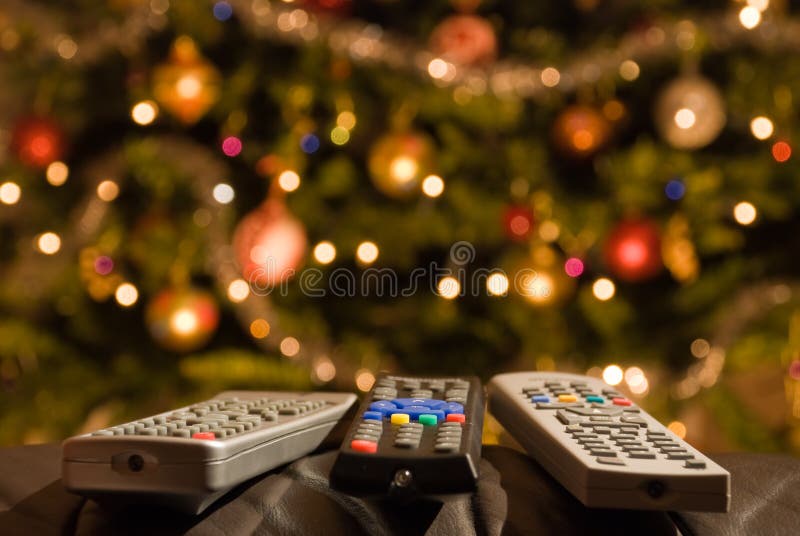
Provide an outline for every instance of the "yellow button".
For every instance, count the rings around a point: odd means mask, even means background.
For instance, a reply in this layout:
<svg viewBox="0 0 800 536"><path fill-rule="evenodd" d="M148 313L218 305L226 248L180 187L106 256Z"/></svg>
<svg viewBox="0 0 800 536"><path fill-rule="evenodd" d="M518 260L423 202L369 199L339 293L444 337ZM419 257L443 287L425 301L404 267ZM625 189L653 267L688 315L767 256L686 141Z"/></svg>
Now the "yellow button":
<svg viewBox="0 0 800 536"><path fill-rule="evenodd" d="M563 394L558 397L559 402L561 402L568 403L577 402L577 398L575 395L567 394Z"/></svg>
<svg viewBox="0 0 800 536"><path fill-rule="evenodd" d="M410 419L408 414L396 413L391 416L391 423L394 424L404 424L409 423Z"/></svg>

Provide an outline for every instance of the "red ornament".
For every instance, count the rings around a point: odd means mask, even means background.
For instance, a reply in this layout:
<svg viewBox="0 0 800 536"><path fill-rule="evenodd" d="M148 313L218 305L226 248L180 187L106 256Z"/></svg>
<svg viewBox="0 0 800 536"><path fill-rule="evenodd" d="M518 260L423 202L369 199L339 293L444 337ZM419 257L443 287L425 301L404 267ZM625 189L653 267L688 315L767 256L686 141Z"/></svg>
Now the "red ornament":
<svg viewBox="0 0 800 536"><path fill-rule="evenodd" d="M146 307L146 322L153 338L164 348L178 352L192 351L205 345L216 330L219 320L219 312L217 304L212 295L203 290L191 288L168 288L158 293Z"/></svg>
<svg viewBox="0 0 800 536"><path fill-rule="evenodd" d="M27 165L39 168L44 168L61 157L64 145L63 134L59 126L53 121L47 118L39 117L31 117L19 121L13 128L11 146L21 161Z"/></svg>
<svg viewBox="0 0 800 536"><path fill-rule="evenodd" d="M244 276L250 283L265 286L273 286L290 278L303 259L307 244L306 232L301 222L292 215L282 202L268 199L259 207L242 219L234 232L233 247Z"/></svg>
<svg viewBox="0 0 800 536"><path fill-rule="evenodd" d="M618 223L609 236L605 245L605 257L607 265L620 279L633 282L648 279L658 274L662 267L660 230L653 221L646 219L629 219Z"/></svg>
<svg viewBox="0 0 800 536"><path fill-rule="evenodd" d="M511 240L523 241L529 237L533 230L534 222L534 216L533 212L529 207L522 205L512 205L505 209L503 215L503 226L506 233Z"/></svg>
<svg viewBox="0 0 800 536"><path fill-rule="evenodd" d="M312 10L321 11L343 15L348 14L352 6L352 0L304 0L301 4Z"/></svg>
<svg viewBox="0 0 800 536"><path fill-rule="evenodd" d="M437 26L431 35L430 42L431 51L435 54L458 65L474 65L491 63L495 59L497 51L497 43L494 30L489 22L479 16L462 14L448 17Z"/></svg>

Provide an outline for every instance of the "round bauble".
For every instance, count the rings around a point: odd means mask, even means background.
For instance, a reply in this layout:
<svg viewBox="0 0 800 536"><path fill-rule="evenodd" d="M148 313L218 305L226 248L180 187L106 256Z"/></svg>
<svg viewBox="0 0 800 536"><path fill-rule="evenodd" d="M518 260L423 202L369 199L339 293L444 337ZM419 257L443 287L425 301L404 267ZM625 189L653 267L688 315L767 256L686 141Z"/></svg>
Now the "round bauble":
<svg viewBox="0 0 800 536"><path fill-rule="evenodd" d="M205 345L215 332L219 321L219 312L217 304L212 295L205 291L192 288L171 288L159 292L149 303L146 310L146 323L153 338L163 348L177 352L186 352L198 349Z"/></svg>
<svg viewBox="0 0 800 536"><path fill-rule="evenodd" d="M497 54L497 42L493 26L485 19L476 15L460 14L450 16L437 25L430 37L430 48L432 53L458 65L483 65L493 62Z"/></svg>
<svg viewBox="0 0 800 536"><path fill-rule="evenodd" d="M723 98L714 84L707 79L696 75L681 76L667 85L657 99L655 109L655 123L660 134L671 146L681 149L696 149L706 146L716 139L726 122L725 108Z"/></svg>
<svg viewBox="0 0 800 536"><path fill-rule="evenodd" d="M553 126L553 139L557 148L568 155L583 158L591 156L604 146L610 140L611 128L609 122L603 114L594 108L586 105L572 105L562 111L556 119Z"/></svg>
<svg viewBox="0 0 800 536"><path fill-rule="evenodd" d="M434 145L428 136L420 133L393 133L381 137L371 148L368 160L368 166L371 179L377 188L385 194L397 198L404 198L409 197L419 192L421 180L434 171L435 151Z"/></svg>
<svg viewBox="0 0 800 536"><path fill-rule="evenodd" d="M305 254L307 243L306 231L302 223L294 217L282 202L275 200L268 200L242 219L235 230L233 241L233 247L244 277L250 284L265 287L271 287L291 278L302 262Z"/></svg>
<svg viewBox="0 0 800 536"><path fill-rule="evenodd" d="M633 282L645 280L653 277L659 273L663 267L661 252L661 233L657 224L649 219L634 218L621 221L612 230L605 243L604 252L606 263L611 271L622 280Z"/></svg>

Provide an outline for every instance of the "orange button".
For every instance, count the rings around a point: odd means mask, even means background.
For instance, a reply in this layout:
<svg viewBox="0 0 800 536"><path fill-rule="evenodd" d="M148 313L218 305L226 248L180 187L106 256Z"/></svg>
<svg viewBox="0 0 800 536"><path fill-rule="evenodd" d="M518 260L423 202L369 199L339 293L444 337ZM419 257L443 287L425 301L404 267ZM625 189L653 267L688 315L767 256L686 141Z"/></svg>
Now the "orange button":
<svg viewBox="0 0 800 536"><path fill-rule="evenodd" d="M446 416L446 422L455 422L464 423L465 421L465 415L461 414L459 414L451 413Z"/></svg>
<svg viewBox="0 0 800 536"><path fill-rule="evenodd" d="M577 402L577 398L575 395L569 394L562 394L558 396L558 401L564 403L572 403Z"/></svg>
<svg viewBox="0 0 800 536"><path fill-rule="evenodd" d="M216 439L215 434L212 432L197 432L192 435L192 438L197 439L208 440L212 440Z"/></svg>
<svg viewBox="0 0 800 536"><path fill-rule="evenodd" d="M361 452L368 453L376 453L378 445L374 442L363 440L352 440L350 445L351 449Z"/></svg>
<svg viewBox="0 0 800 536"><path fill-rule="evenodd" d="M629 406L633 403L631 401L625 398L613 398L612 400L613 404L623 406Z"/></svg>

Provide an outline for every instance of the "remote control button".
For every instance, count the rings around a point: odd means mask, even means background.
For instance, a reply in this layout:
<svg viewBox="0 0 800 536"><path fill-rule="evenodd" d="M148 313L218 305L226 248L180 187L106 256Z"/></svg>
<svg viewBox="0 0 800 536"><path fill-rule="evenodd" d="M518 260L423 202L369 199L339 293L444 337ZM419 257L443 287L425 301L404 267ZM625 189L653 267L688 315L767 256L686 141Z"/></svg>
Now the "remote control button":
<svg viewBox="0 0 800 536"><path fill-rule="evenodd" d="M451 413L446 415L446 421L449 422L464 423L465 421L465 415L462 413Z"/></svg>
<svg viewBox="0 0 800 536"><path fill-rule="evenodd" d="M213 440L217 438L213 432L197 432L199 433L194 433L191 437L194 439L209 440Z"/></svg>
<svg viewBox="0 0 800 536"><path fill-rule="evenodd" d="M607 435L611 433L611 428L610 428L606 426L595 426L594 429L595 433Z"/></svg>
<svg viewBox="0 0 800 536"><path fill-rule="evenodd" d="M368 453L373 453L377 452L378 444L375 442L363 440L352 440L350 444L351 449L359 452Z"/></svg>
<svg viewBox="0 0 800 536"><path fill-rule="evenodd" d="M586 386L588 385L586 381L573 381L569 384L573 387L579 387Z"/></svg>
<svg viewBox="0 0 800 536"><path fill-rule="evenodd" d="M571 425L576 424L581 422L581 417L568 413L564 409L556 411L556 416L561 423L567 425Z"/></svg>
<svg viewBox="0 0 800 536"><path fill-rule="evenodd" d="M400 426L400 429L415 429L420 431L425 427L421 424L416 422L409 422Z"/></svg>
<svg viewBox="0 0 800 536"><path fill-rule="evenodd" d="M407 431L403 432L400 432L396 435L395 439L406 438L414 439L418 442L421 438L422 434L417 432Z"/></svg>
<svg viewBox="0 0 800 536"><path fill-rule="evenodd" d="M395 413L391 415L391 424L405 424L409 422L410 418L408 414L402 413Z"/></svg>
<svg viewBox="0 0 800 536"><path fill-rule="evenodd" d="M452 414L450 413L463 414L465 409L461 403L453 402L447 402L441 409L447 415Z"/></svg>
<svg viewBox="0 0 800 536"><path fill-rule="evenodd" d="M407 438L397 438L394 442L394 447L409 448L417 448L420 443L419 439Z"/></svg>
<svg viewBox="0 0 800 536"><path fill-rule="evenodd" d="M275 421L278 419L278 415L276 411L265 410L260 414L262 419L269 422L271 421Z"/></svg>
<svg viewBox="0 0 800 536"><path fill-rule="evenodd" d="M598 435L593 433L577 433L572 436L576 439L587 439L598 438Z"/></svg>
<svg viewBox="0 0 800 536"><path fill-rule="evenodd" d="M580 406L570 406L567 410L573 413L584 416L603 415L614 416L619 414L623 411L619 408L611 407L606 407L598 408L596 407L588 408Z"/></svg>
<svg viewBox="0 0 800 536"><path fill-rule="evenodd" d="M607 422L605 423L611 422L611 416L605 415L593 415L589 417L589 421L592 422Z"/></svg>
<svg viewBox="0 0 800 536"><path fill-rule="evenodd" d="M664 447L660 447L661 452L664 453L685 453L688 451L684 448L679 446L662 446Z"/></svg>
<svg viewBox="0 0 800 536"><path fill-rule="evenodd" d="M372 442L376 442L379 440L379 436L376 436L365 434L358 433L353 436L353 440L364 441Z"/></svg>
<svg viewBox="0 0 800 536"><path fill-rule="evenodd" d="M573 403L578 401L576 396L572 394L560 394L558 397L559 402L566 403Z"/></svg>
<svg viewBox="0 0 800 536"><path fill-rule="evenodd" d="M419 380L413 379L405 379L401 385L402 390L403 389L412 390L418 389L421 387L421 383Z"/></svg>
<svg viewBox="0 0 800 536"><path fill-rule="evenodd" d="M621 406L629 406L633 403L632 402L626 398L620 397L614 397L616 398L612 398L612 402L614 405Z"/></svg>
<svg viewBox="0 0 800 536"><path fill-rule="evenodd" d="M536 395L531 398L532 403L548 403L550 399L549 398L548 396L540 395Z"/></svg>
<svg viewBox="0 0 800 536"><path fill-rule="evenodd" d="M420 390L415 390L410 393L411 398L426 398L428 399L433 397L433 392L432 390L424 389L418 389Z"/></svg>
<svg viewBox="0 0 800 536"><path fill-rule="evenodd" d="M421 424L429 426L433 426L437 424L438 420L437 415L433 414L422 414L418 416L418 420Z"/></svg>
<svg viewBox="0 0 800 536"><path fill-rule="evenodd" d="M625 433L632 434L637 434L640 428L636 427L634 427L624 426L620 428L620 431Z"/></svg>
<svg viewBox="0 0 800 536"><path fill-rule="evenodd" d="M228 433L228 430L213 427L209 429L208 433L212 433L214 434L216 438L221 439L226 437L231 434Z"/></svg>
<svg viewBox="0 0 800 536"><path fill-rule="evenodd" d="M637 414L641 412L640 408L632 406L624 408L624 412L627 413L635 413Z"/></svg>
<svg viewBox="0 0 800 536"><path fill-rule="evenodd" d="M181 428L172 432L172 437L190 438L192 433L188 428Z"/></svg>
<svg viewBox="0 0 800 536"><path fill-rule="evenodd" d="M396 413L400 413L408 415L411 420L418 420L420 416L425 414L434 415L437 420L443 420L445 416L444 412L440 410L433 410L423 406L408 406L400 410L395 410Z"/></svg>
<svg viewBox="0 0 800 536"><path fill-rule="evenodd" d="M685 453L675 452L670 452L666 454L667 459L672 460L683 460L692 459L694 456L691 454L684 452Z"/></svg>
<svg viewBox="0 0 800 536"><path fill-rule="evenodd" d="M599 463L609 465L622 466L626 466L625 462L619 459L615 458L609 458L599 457L595 459Z"/></svg>
<svg viewBox="0 0 800 536"><path fill-rule="evenodd" d="M112 431L108 430L99 430L94 432L90 435L95 436L112 436L116 435Z"/></svg>
<svg viewBox="0 0 800 536"><path fill-rule="evenodd" d="M444 401L431 398L425 398L416 397L412 398L397 398L392 400L391 403L398 408L404 408L410 406L420 406L432 409L442 409L446 404Z"/></svg>
<svg viewBox="0 0 800 536"><path fill-rule="evenodd" d="M637 416L625 415L623 414L620 418L621 422L629 424L635 424L641 427L646 428L648 423L641 417Z"/></svg>
<svg viewBox="0 0 800 536"><path fill-rule="evenodd" d="M605 401L602 397L594 395L590 395L585 397L586 401L592 403L597 403L601 404Z"/></svg>
<svg viewBox="0 0 800 536"><path fill-rule="evenodd" d="M610 388L604 388L606 389L602 389L602 393L607 396L613 396L615 397L620 396L618 397L624 396L614 389Z"/></svg>
<svg viewBox="0 0 800 536"><path fill-rule="evenodd" d="M614 458L618 455L615 451L611 450L599 449L590 450L590 455L597 457L603 457Z"/></svg>
<svg viewBox="0 0 800 536"><path fill-rule="evenodd" d="M706 463L704 461L693 459L687 459L684 465L684 467L688 468L697 469L703 469L706 467Z"/></svg>
<svg viewBox="0 0 800 536"><path fill-rule="evenodd" d="M434 450L440 453L455 452L459 449L459 444L455 443L446 443L435 443Z"/></svg>
<svg viewBox="0 0 800 536"><path fill-rule="evenodd" d="M362 417L366 420L382 421L383 417L382 413L378 411L365 411Z"/></svg>
<svg viewBox="0 0 800 536"><path fill-rule="evenodd" d="M379 401L372 402L369 407L369 411L376 411L381 412L384 416L388 416L390 413L398 408L395 404L389 401L383 400L377 400Z"/></svg>
<svg viewBox="0 0 800 536"><path fill-rule="evenodd" d="M583 432L583 428L578 424L572 424L566 426L565 431L569 433L581 433Z"/></svg>
<svg viewBox="0 0 800 536"><path fill-rule="evenodd" d="M648 430L647 433L648 436L661 437L667 436L666 435L666 433L662 431L650 430Z"/></svg>
<svg viewBox="0 0 800 536"><path fill-rule="evenodd" d="M639 459L656 459L656 455L652 452L638 451L628 452L628 458Z"/></svg>

